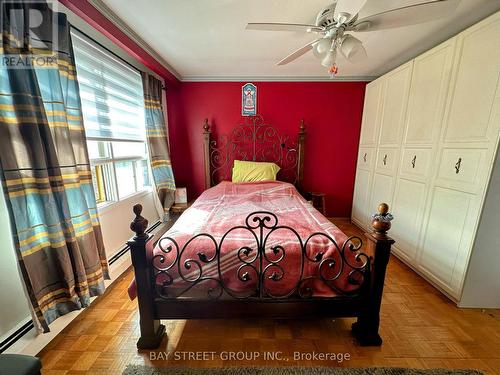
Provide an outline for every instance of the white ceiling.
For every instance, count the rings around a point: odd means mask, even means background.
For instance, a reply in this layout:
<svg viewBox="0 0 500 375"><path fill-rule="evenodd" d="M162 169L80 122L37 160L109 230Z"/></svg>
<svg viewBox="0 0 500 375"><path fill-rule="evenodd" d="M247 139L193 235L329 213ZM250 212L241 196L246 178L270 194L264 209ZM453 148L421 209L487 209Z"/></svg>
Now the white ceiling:
<svg viewBox="0 0 500 375"><path fill-rule="evenodd" d="M102 0L104 4L168 63L182 80L279 79L328 79L328 74L311 52L285 66L276 66L276 62L298 48L313 40L315 35L291 32L249 31L244 29L248 22L271 22L314 23L317 12L329 4L330 0L150 0L146 1L126 0ZM379 76L500 9L500 0L461 0L459 7L450 17L416 25L374 32L355 33L356 37L362 40L369 56L365 61L355 64L345 62L341 56L338 61L340 78L358 79ZM421 3L426 0L369 0L360 17L411 4Z"/></svg>

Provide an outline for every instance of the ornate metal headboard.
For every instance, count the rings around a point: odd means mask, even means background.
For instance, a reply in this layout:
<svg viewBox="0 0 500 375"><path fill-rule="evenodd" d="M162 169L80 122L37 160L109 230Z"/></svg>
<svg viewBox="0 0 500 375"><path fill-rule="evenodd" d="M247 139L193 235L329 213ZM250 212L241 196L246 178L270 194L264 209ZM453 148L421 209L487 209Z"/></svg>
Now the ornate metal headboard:
<svg viewBox="0 0 500 375"><path fill-rule="evenodd" d="M217 139L212 139L211 129L207 118L204 124L205 187L208 188L215 185L223 180L231 180L231 174L234 160L241 160L275 162L281 169L277 176L279 180L293 183L300 192L303 178L305 133L305 125L302 119L299 129L298 135L296 139L280 134L275 127L264 122L261 116L245 117L243 122L236 125L229 134L219 135Z"/></svg>

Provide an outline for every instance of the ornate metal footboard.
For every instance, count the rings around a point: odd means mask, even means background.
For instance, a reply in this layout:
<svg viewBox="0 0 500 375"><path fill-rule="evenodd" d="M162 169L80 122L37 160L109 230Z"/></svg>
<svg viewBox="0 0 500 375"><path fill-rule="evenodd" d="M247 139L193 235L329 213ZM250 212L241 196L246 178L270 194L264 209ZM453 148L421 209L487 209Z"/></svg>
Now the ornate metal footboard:
<svg viewBox="0 0 500 375"><path fill-rule="evenodd" d="M138 342L138 348L151 348L158 347L164 334L164 326L160 324L160 319L174 319L266 317L274 318L335 317L357 317L358 321L353 326L353 333L362 345L379 345L383 342L378 334L380 306L386 269L393 241L384 232L385 226L376 225L380 232L366 233L367 243L362 249L362 240L357 237L350 237L342 244L338 244L329 234L318 232L304 238L293 228L279 224L278 217L270 212L255 212L248 215L245 222L230 229L220 237L207 233L199 234L180 244L174 238L164 237L158 241L159 251L153 254L153 236L146 234L147 222L141 215L142 207L137 205L133 207L136 216L130 227L137 235L129 242L135 273L140 316L141 336ZM277 231L293 239L294 244L271 241ZM229 244L232 235L237 232L246 234L250 241ZM221 268L223 254L233 255L232 267L229 271ZM286 263L289 258L295 259L294 268ZM324 292L316 295L318 287Z"/></svg>
<svg viewBox="0 0 500 375"><path fill-rule="evenodd" d="M304 300L315 298L313 283L319 283L327 288L331 295L346 296L352 297L361 295L370 280L370 258L361 251L362 241L359 237L351 237L339 245L330 235L320 232L312 233L304 241L296 230L288 226L279 225L277 216L270 212L260 211L248 214L243 225L234 226L221 236L219 240L210 233L201 233L189 239L181 247L174 238L166 237L159 240L158 247L160 251L152 257L153 278L152 282L155 287L156 296L163 299L186 297L197 287L203 294L192 294L192 298L253 300L260 299L272 300L297 298ZM286 262L287 258L294 257L294 269L287 269ZM222 262L227 263L233 261L232 270L223 271ZM232 234L240 239L231 245L227 244ZM242 238L246 233L248 241ZM283 243L287 237L288 245Z"/></svg>

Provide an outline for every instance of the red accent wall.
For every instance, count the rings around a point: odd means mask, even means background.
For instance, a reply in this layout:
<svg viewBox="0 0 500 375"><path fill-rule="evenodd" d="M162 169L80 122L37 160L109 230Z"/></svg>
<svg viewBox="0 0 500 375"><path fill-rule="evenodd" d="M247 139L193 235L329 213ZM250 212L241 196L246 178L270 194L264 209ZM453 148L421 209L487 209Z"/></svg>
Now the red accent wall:
<svg viewBox="0 0 500 375"><path fill-rule="evenodd" d="M305 169L304 188L308 191L318 191L326 193L327 212L328 216L343 217L350 217L354 184L358 144L366 82L255 82L258 91L257 109L267 122L274 125L282 132L291 136L297 134L300 121L304 117L306 127ZM228 133L241 119L241 87L244 82L184 82L167 90L172 163L178 186L187 186L189 195L194 198L204 190L204 170L202 134L203 119L208 118L218 135Z"/></svg>
<svg viewBox="0 0 500 375"><path fill-rule="evenodd" d="M297 133L300 119L304 117L307 127L304 185L305 190L326 192L327 196L327 214L333 216L348 217L351 210L357 152L365 88L366 82L257 82L258 92L258 113L283 132L291 136ZM204 190L204 174L202 144L202 127L204 118L208 118L218 133L226 133L241 120L241 87L244 82L200 82L192 83L180 82L177 78L85 0L58 0L139 61L165 79L167 86L168 118L171 144L172 162L178 186L187 186L191 198L198 195Z"/></svg>

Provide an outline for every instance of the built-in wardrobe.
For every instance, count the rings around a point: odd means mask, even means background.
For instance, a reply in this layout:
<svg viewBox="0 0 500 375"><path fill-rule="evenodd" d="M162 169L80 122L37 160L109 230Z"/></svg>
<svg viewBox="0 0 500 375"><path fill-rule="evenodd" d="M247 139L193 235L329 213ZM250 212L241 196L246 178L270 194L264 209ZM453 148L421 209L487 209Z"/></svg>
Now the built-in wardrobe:
<svg viewBox="0 0 500 375"><path fill-rule="evenodd" d="M486 19L368 84L366 90L351 220L367 230L373 209L380 202L388 202L395 218L390 234L395 240L394 254L460 305L470 258L477 238L481 225L491 226L491 222L480 221L491 177L498 145L500 124L500 11ZM497 258L489 261L492 267L498 268L500 264L500 242L496 252L484 253ZM489 215L487 221L495 220L500 233L500 213ZM500 277L498 277L496 294L500 295Z"/></svg>

